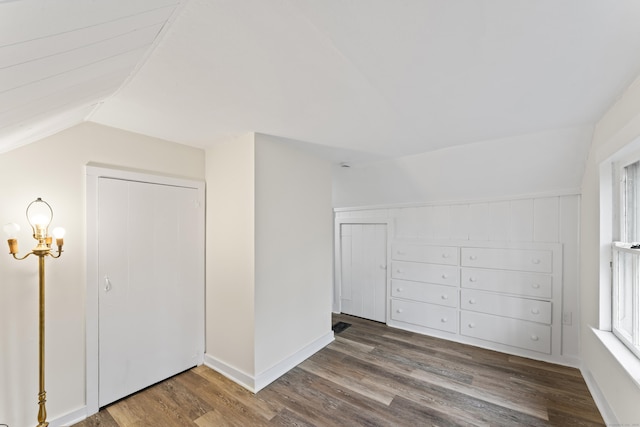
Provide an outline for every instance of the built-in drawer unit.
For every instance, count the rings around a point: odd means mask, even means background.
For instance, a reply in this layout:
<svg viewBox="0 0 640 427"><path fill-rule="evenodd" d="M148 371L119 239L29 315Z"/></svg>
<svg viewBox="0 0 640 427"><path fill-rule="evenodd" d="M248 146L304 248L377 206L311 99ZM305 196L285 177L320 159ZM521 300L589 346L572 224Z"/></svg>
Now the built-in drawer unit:
<svg viewBox="0 0 640 427"><path fill-rule="evenodd" d="M453 333L457 333L458 329L458 321L457 310L453 308L432 304L396 299L391 299L391 319L397 321L408 323L415 325Z"/></svg>
<svg viewBox="0 0 640 427"><path fill-rule="evenodd" d="M551 353L551 326L538 323L466 311L461 311L460 328L460 333L466 336L502 344L528 350L549 354Z"/></svg>
<svg viewBox="0 0 640 427"><path fill-rule="evenodd" d="M464 247L461 250L461 265L467 267L475 267L532 272L552 273L552 265L553 255L551 250L536 250L520 249Z"/></svg>
<svg viewBox="0 0 640 427"><path fill-rule="evenodd" d="M552 278L550 275L501 270L490 270L475 268L463 268L461 274L461 287L496 292L533 297L544 299L550 299L552 296Z"/></svg>
<svg viewBox="0 0 640 427"><path fill-rule="evenodd" d="M551 302L503 295L474 290L463 289L461 292L461 302L460 306L463 310L467 310L500 316L525 320L547 324L551 324L552 317Z"/></svg>
<svg viewBox="0 0 640 427"><path fill-rule="evenodd" d="M417 301L424 302L452 307L457 307L458 295L458 289L450 286L430 284L426 283L407 281L394 279L391 283L391 296L394 298L400 298Z"/></svg>
<svg viewBox="0 0 640 427"><path fill-rule="evenodd" d="M396 260L429 263L434 264L455 265L459 265L459 248L450 246L438 246L400 242L392 243L392 258Z"/></svg>
<svg viewBox="0 0 640 427"><path fill-rule="evenodd" d="M388 320L390 325L463 342L518 354L529 352L530 357L546 355L562 357L562 245L533 242L487 242L471 241L397 240L392 242Z"/></svg>
<svg viewBox="0 0 640 427"><path fill-rule="evenodd" d="M458 267L443 265L419 263L413 262L393 261L391 277L397 279L416 281L453 286L459 286L460 282L460 271Z"/></svg>

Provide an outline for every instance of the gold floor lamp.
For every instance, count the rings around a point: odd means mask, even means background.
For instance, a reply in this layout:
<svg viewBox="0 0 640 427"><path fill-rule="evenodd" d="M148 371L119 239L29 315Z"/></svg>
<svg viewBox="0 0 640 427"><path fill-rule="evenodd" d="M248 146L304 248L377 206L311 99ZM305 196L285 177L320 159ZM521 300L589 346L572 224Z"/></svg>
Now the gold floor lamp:
<svg viewBox="0 0 640 427"><path fill-rule="evenodd" d="M59 258L62 252L64 229L57 227L52 232L56 239L57 252L51 252L52 238L49 234L49 226L53 218L53 211L49 204L39 197L27 206L26 213L28 221L33 231L33 236L37 241L37 245L33 250L22 257L18 257L18 244L16 235L20 228L18 224L12 223L4 225L4 230L7 234L10 253L16 260L22 260L31 255L37 256L39 261L39 366L38 423L37 427L48 427L46 408L45 373L45 265L45 257Z"/></svg>

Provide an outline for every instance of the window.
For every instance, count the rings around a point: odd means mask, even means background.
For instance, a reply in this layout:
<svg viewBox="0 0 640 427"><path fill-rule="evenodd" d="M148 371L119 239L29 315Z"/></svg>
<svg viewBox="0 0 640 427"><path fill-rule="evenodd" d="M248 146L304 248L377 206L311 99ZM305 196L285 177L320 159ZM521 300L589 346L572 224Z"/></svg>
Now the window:
<svg viewBox="0 0 640 427"><path fill-rule="evenodd" d="M620 162L618 170L620 187L619 218L620 218L619 229L620 242L613 242L612 267L612 331L636 356L640 357L640 245L636 246L640 241L640 160Z"/></svg>
<svg viewBox="0 0 640 427"><path fill-rule="evenodd" d="M626 165L623 162L621 170L621 201L622 199L621 230L622 240L626 242L640 242L640 183L640 160Z"/></svg>

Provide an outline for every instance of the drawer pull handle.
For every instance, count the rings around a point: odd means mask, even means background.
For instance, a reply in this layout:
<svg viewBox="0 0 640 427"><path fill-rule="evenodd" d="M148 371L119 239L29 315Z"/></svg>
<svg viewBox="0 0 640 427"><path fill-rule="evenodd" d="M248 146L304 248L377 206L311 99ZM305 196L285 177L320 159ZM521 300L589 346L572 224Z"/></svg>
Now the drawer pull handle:
<svg viewBox="0 0 640 427"><path fill-rule="evenodd" d="M405 271L401 269L397 269L396 272L398 273L402 273Z"/></svg>
<svg viewBox="0 0 640 427"><path fill-rule="evenodd" d="M447 279L448 277L448 275L446 274L442 274L442 279Z"/></svg>
<svg viewBox="0 0 640 427"><path fill-rule="evenodd" d="M406 252L398 250L396 253L399 255L405 255L406 253Z"/></svg>
<svg viewBox="0 0 640 427"><path fill-rule="evenodd" d="M531 285L533 287L531 288L538 289L540 288L540 285L537 283L535 283Z"/></svg>
<svg viewBox="0 0 640 427"><path fill-rule="evenodd" d="M403 290L403 288L398 287L397 290L397 292L402 292Z"/></svg>
<svg viewBox="0 0 640 427"><path fill-rule="evenodd" d="M468 326L470 328L475 328L475 323L469 323Z"/></svg>
<svg viewBox="0 0 640 427"><path fill-rule="evenodd" d="M538 341L539 339L539 337L537 335L533 334L534 335L530 335L532 336L530 337L532 341Z"/></svg>
<svg viewBox="0 0 640 427"><path fill-rule="evenodd" d="M471 282L477 282L478 279L474 277L470 277L469 280Z"/></svg>
<svg viewBox="0 0 640 427"><path fill-rule="evenodd" d="M443 253L442 256L442 258L449 258L450 256L449 254L445 253Z"/></svg>
<svg viewBox="0 0 640 427"><path fill-rule="evenodd" d="M403 309L397 309L397 311L396 309L397 313L402 313L403 311Z"/></svg>
<svg viewBox="0 0 640 427"><path fill-rule="evenodd" d="M538 265L536 264L540 264L541 260L539 259L534 259L533 258L532 263Z"/></svg>
<svg viewBox="0 0 640 427"><path fill-rule="evenodd" d="M535 315L537 315L541 312L538 310L540 309L535 308L531 309L531 313Z"/></svg>
<svg viewBox="0 0 640 427"><path fill-rule="evenodd" d="M472 305L476 303L475 299L470 299L469 301L469 305L470 304Z"/></svg>
<svg viewBox="0 0 640 427"><path fill-rule="evenodd" d="M476 260L477 260L477 256L473 255L469 256L469 259L473 261Z"/></svg>
<svg viewBox="0 0 640 427"><path fill-rule="evenodd" d="M449 320L445 317L441 318L441 323L445 323Z"/></svg>
<svg viewBox="0 0 640 427"><path fill-rule="evenodd" d="M441 294L441 299L444 300L448 300L448 295L444 294L442 296Z"/></svg>

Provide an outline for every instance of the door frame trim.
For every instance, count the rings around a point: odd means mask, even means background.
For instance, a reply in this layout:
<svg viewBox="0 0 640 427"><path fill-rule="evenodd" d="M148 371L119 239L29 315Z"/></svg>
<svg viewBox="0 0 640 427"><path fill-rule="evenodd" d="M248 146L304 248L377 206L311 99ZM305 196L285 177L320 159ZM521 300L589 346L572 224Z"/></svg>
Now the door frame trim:
<svg viewBox="0 0 640 427"><path fill-rule="evenodd" d="M86 382L85 395L87 416L97 413L99 409L99 339L98 286L99 282L98 269L98 188L99 178L107 178L181 187L193 188L197 190L199 199L205 208L201 210L201 218L199 224L202 241L198 244L202 246L202 257L199 268L203 291L205 284L204 258L205 242L205 212L206 208L205 185L203 181L193 180L161 175L151 172L120 168L93 163L89 163L85 166L86 180L86 228L87 232L86 251L86 285L85 344L86 348L85 359L85 376ZM202 320L202 355L198 355L201 363L204 358L204 323L205 309L203 300L202 306L195 308L200 310L199 316Z"/></svg>
<svg viewBox="0 0 640 427"><path fill-rule="evenodd" d="M334 224L334 280L332 310L335 313L341 313L341 290L342 286L341 273L342 269L341 236L341 228L343 224L365 224L369 225L378 224L386 226L386 261L387 265L386 274L386 299L385 306L388 312L390 273L389 263L391 251L391 243L393 232L393 220L385 217L335 217Z"/></svg>

